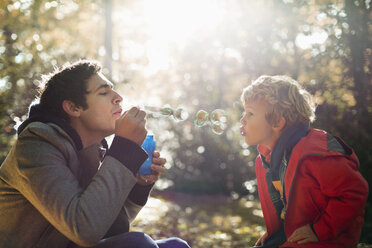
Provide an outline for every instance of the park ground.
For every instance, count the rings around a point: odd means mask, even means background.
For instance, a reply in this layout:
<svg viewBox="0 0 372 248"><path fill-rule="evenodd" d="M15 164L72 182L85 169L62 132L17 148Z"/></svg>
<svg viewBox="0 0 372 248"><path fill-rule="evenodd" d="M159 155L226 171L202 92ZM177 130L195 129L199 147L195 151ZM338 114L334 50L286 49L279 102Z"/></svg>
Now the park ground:
<svg viewBox="0 0 372 248"><path fill-rule="evenodd" d="M264 222L259 202L255 201L248 201L244 199L238 200L233 200L229 197L218 195L191 195L183 193L167 192L163 192L155 191L149 199L146 205L141 211L132 226L132 231L140 231L148 234L155 239L160 239L173 236L181 238L185 240L194 248L243 248L253 246L256 241L265 231ZM372 245L359 244L357 248L372 248Z"/></svg>

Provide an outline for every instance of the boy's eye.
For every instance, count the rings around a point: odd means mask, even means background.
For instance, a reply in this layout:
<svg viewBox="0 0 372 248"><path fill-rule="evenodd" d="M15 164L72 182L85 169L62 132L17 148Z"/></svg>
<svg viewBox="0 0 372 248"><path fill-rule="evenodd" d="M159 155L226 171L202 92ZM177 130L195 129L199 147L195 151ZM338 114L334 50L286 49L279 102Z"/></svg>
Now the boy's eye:
<svg viewBox="0 0 372 248"><path fill-rule="evenodd" d="M109 93L105 91L106 92L102 92L98 94L100 95L107 95Z"/></svg>

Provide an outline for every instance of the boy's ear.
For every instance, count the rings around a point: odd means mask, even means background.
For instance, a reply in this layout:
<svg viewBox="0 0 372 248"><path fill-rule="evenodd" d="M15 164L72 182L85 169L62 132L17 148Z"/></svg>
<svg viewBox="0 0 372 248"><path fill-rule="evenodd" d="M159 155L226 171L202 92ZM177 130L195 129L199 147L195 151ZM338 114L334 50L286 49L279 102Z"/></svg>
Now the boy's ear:
<svg viewBox="0 0 372 248"><path fill-rule="evenodd" d="M80 115L80 107L77 107L75 103L69 100L64 100L62 103L62 107L65 112L71 117L79 117Z"/></svg>
<svg viewBox="0 0 372 248"><path fill-rule="evenodd" d="M281 117L279 121L275 124L273 128L274 128L280 131L283 130L286 124L286 121L284 117Z"/></svg>

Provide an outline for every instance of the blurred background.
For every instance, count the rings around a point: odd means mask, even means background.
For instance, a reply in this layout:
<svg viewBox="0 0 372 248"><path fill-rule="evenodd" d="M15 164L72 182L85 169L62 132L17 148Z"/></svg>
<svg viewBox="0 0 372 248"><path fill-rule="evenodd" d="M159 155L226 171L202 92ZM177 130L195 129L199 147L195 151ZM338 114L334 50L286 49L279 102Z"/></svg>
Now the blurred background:
<svg viewBox="0 0 372 248"><path fill-rule="evenodd" d="M167 160L168 171L156 185L153 195L133 226L133 230L146 231L156 238L179 236L185 239L194 247L249 247L265 230L257 198L254 164L257 148L247 146L239 131L239 122L242 112L240 97L243 88L260 75L286 74L298 80L317 98L317 119L312 127L321 128L341 137L354 148L360 160L361 172L371 185L372 180L372 4L370 0L335 0L331 1L311 0L136 0L60 0L56 1L38 0L0 0L0 163L4 159L16 137L16 127L27 117L28 107L36 95L41 76L52 71L54 67L83 58L99 60L104 67L104 74L115 83L115 87L124 97L123 108L135 105L166 106L173 108L182 107L190 114L189 119L179 122L170 117L148 117L147 126L155 135L158 149ZM218 108L227 112L227 127L222 135L216 135L208 126L196 127L193 122L195 113L202 108L208 112ZM372 244L372 196L367 204L361 243Z"/></svg>

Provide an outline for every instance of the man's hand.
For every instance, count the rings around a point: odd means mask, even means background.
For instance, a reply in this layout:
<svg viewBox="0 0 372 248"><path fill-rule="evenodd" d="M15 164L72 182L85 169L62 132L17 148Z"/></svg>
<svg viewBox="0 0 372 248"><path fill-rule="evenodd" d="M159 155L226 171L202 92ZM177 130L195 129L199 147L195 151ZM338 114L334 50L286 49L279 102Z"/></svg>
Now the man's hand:
<svg viewBox="0 0 372 248"><path fill-rule="evenodd" d="M288 239L289 242L295 242L299 244L303 244L311 242L315 242L319 241L319 240L316 235L313 231L309 224L306 225L301 227L295 230L292 234Z"/></svg>
<svg viewBox="0 0 372 248"><path fill-rule="evenodd" d="M164 173L166 169L165 170L164 164L166 163L166 159L160 157L160 153L158 152L154 152L151 166L152 174L150 175L145 175L137 174L137 181L139 184L144 186L149 185L154 183L159 179L160 175Z"/></svg>
<svg viewBox="0 0 372 248"><path fill-rule="evenodd" d="M147 131L145 127L146 122L145 118L146 114L145 112L136 107L132 107L129 111L126 111L117 121L116 119L115 131L115 135L123 137L128 139L136 143L141 146L147 134Z"/></svg>

